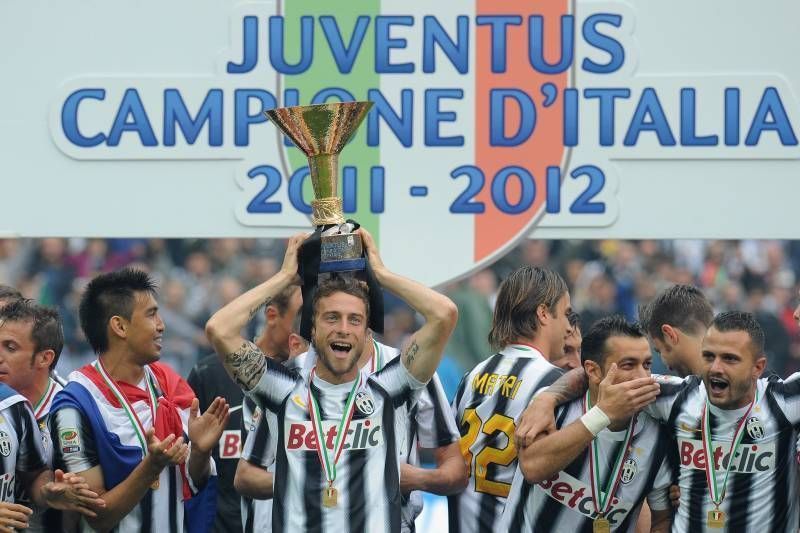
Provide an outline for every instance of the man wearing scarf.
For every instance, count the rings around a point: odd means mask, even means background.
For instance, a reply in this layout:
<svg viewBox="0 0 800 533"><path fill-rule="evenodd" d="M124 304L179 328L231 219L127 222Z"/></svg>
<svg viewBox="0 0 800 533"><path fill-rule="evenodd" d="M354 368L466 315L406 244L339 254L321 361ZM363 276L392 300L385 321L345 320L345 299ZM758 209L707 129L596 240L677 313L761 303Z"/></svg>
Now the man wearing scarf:
<svg viewBox="0 0 800 533"><path fill-rule="evenodd" d="M181 532L185 522L190 531L206 531L213 522L215 511L215 465L210 455L228 420L228 406L224 399L217 398L203 415L199 416L199 404L188 384L169 367L159 362L164 325L158 313L154 284L145 272L127 269L95 277L82 296L79 312L83 331L99 358L71 374L68 385L56 397L50 410L55 463L70 472L80 472L92 489L101 494L107 505L95 518L81 521L78 531L114 530L119 532L160 531Z"/></svg>

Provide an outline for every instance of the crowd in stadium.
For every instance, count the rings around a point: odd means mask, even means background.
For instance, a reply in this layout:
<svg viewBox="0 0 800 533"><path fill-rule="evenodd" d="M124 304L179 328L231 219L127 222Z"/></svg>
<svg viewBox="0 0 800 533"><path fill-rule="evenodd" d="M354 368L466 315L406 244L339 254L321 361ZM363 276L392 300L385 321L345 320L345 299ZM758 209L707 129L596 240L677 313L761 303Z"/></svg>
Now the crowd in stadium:
<svg viewBox="0 0 800 533"><path fill-rule="evenodd" d="M716 311L742 309L756 313L767 334L770 368L782 376L800 369L800 328L792 318L795 297L800 286L800 241L552 241L526 240L498 262L443 290L459 305L459 323L445 354L447 385L485 358L490 349L486 337L499 281L519 265L547 266L557 270L565 277L584 330L597 318L618 312L635 320L638 305L651 299L661 289L675 283L693 284L703 289ZM202 328L212 313L233 298L278 271L285 246L282 240L262 239L169 240L155 239L0 239L0 283L18 287L25 296L58 308L64 320L66 346L58 367L64 375L94 358L77 321L77 304L81 290L93 275L132 265L152 272L159 285L159 303L166 323L164 357L184 377L199 358L212 352ZM384 341L391 346L399 346L414 328L415 316L402 302L388 298ZM258 318L249 325L251 337L264 325Z"/></svg>
<svg viewBox="0 0 800 533"><path fill-rule="evenodd" d="M0 531L270 531L414 531L425 493L447 496L448 528L453 533L501 531L798 531L800 442L800 334L800 248L795 241L524 241L499 262L437 291L391 271L367 230L358 230L370 267L357 276L322 274L313 245L321 236L301 234L286 240L213 240L53 239L0 241L0 459Z"/></svg>

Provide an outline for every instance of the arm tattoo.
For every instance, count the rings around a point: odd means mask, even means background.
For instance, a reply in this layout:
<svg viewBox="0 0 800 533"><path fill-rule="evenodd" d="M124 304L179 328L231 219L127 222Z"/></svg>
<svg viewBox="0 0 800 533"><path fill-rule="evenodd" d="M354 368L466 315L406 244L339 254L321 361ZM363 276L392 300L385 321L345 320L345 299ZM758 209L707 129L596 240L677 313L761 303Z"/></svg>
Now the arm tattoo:
<svg viewBox="0 0 800 533"><path fill-rule="evenodd" d="M413 338L410 345L406 351L406 367L410 369L410 368L419 349L419 347Z"/></svg>
<svg viewBox="0 0 800 533"><path fill-rule="evenodd" d="M581 367L570 371L562 376L547 388L547 392L556 396L560 405L566 403L583 395L588 387L588 383L585 371Z"/></svg>
<svg viewBox="0 0 800 533"><path fill-rule="evenodd" d="M227 354L225 358L224 365L235 382L242 388L249 391L258 383L265 371L266 365L266 358L263 352L251 341L245 341L239 349L232 353Z"/></svg>
<svg viewBox="0 0 800 533"><path fill-rule="evenodd" d="M273 298L270 296L258 305L252 309L250 311L249 315L249 319L252 319L258 311L262 308L267 306L271 303Z"/></svg>

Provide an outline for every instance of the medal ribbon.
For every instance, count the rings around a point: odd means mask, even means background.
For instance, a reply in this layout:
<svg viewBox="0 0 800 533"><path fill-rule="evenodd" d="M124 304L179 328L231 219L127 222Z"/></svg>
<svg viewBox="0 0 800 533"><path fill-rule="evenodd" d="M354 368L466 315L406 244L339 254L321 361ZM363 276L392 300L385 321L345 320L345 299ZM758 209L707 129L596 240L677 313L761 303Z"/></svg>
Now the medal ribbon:
<svg viewBox="0 0 800 533"><path fill-rule="evenodd" d="M42 412L55 392L56 382L51 378L49 378L47 390L43 394L37 402L34 407L34 411L37 422L42 415Z"/></svg>
<svg viewBox="0 0 800 533"><path fill-rule="evenodd" d="M148 454L144 427L134 409L125 396L119 389L114 381L107 372L99 358L93 365L121 405L129 419L134 429L135 434L141 445L143 456ZM146 366L145 366L145 385L151 400L150 403L150 408L152 416L152 423L155 424L157 399L151 377Z"/></svg>
<svg viewBox="0 0 800 533"><path fill-rule="evenodd" d="M334 456L332 461L325 443L325 437L319 407L319 403L312 390L312 384L316 366L311 371L309 378L308 393L308 404L311 408L309 413L311 418L312 426L317 443L317 454L325 473L328 485L332 486L336 478L336 465L343 449L347 432L354 412L356 392L361 384L361 372L355 381L347 399L342 417L339 422L333 448Z"/></svg>
<svg viewBox="0 0 800 533"><path fill-rule="evenodd" d="M373 338L373 345L374 351L373 356L371 360L371 374L376 372L380 370L383 366L383 355L381 350L377 342Z"/></svg>
<svg viewBox="0 0 800 533"><path fill-rule="evenodd" d="M589 455L592 498L592 502L597 515L607 515L613 502L613 498L619 485L626 455L633 437L637 416L633 416L629 424L621 447L618 453L608 477L605 490L601 492L600 487L599 455L597 437L590 442L590 451ZM584 397L583 406L584 415L591 408L590 392L587 390Z"/></svg>
<svg viewBox="0 0 800 533"><path fill-rule="evenodd" d="M734 433L729 452L729 459L721 489L719 488L718 483L712 450L713 444L710 431L709 416L709 401L707 396L701 419L702 441L705 456L705 466L706 478L712 501L717 509L718 509L725 497L726 488L734 457L743 439L745 423L751 410L758 400L758 389L756 389L753 400L748 408L746 412L740 420Z"/></svg>

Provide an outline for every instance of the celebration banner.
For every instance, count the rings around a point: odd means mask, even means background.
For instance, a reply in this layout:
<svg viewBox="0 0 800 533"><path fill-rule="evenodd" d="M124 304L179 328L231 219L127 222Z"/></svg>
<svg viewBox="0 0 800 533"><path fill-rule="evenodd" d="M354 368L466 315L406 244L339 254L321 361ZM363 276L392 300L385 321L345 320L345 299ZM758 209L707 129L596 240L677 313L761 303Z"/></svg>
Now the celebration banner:
<svg viewBox="0 0 800 533"><path fill-rule="evenodd" d="M345 214L374 232L389 267L433 286L460 277L501 256L523 238L797 238L791 219L798 193L798 63L788 47L800 4L784 0L769 3L672 1L602 2L576 0L427 2L420 0L208 2L102 2L14 0L0 6L0 41L4 48L0 124L4 207L0 212L0 233L19 236L282 237L310 227L311 186L305 157L264 118L264 109L335 101L372 100L374 108L342 154L340 188Z"/></svg>

